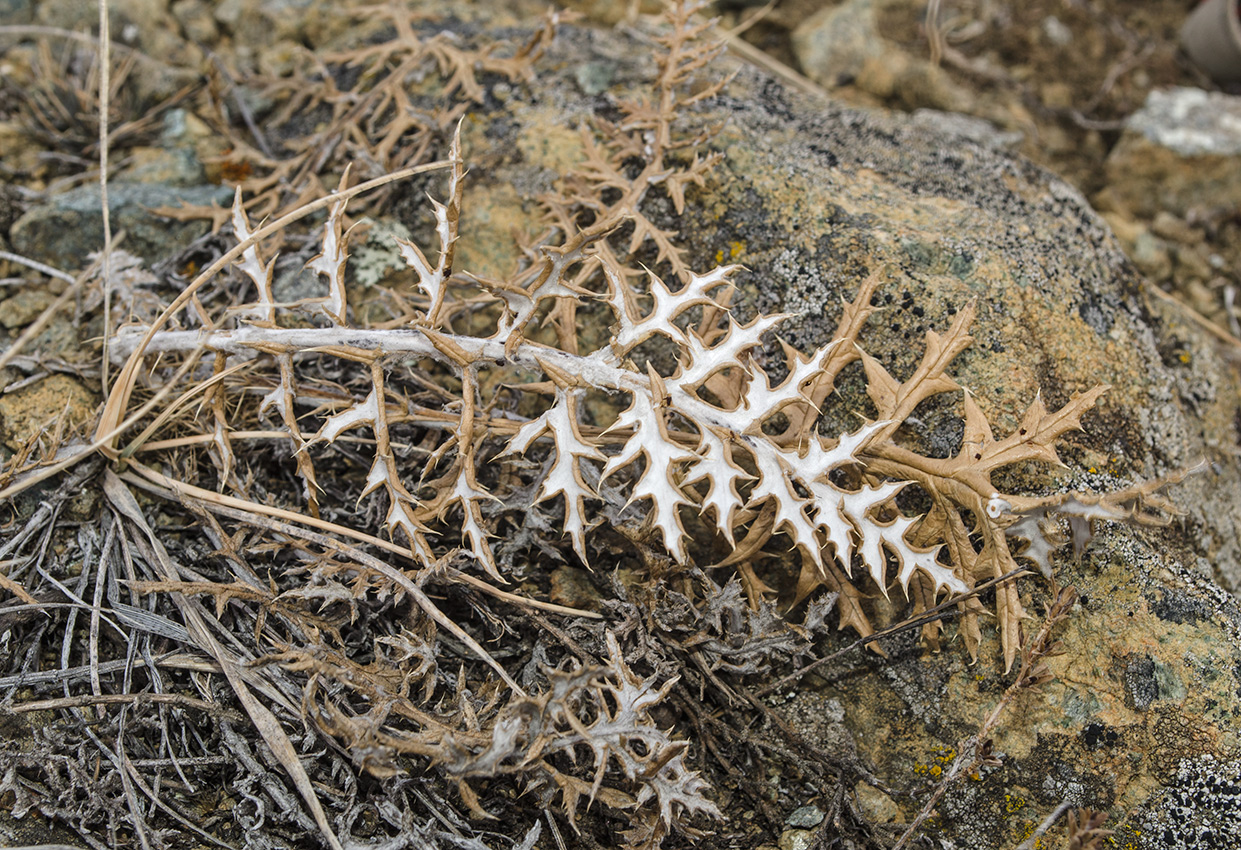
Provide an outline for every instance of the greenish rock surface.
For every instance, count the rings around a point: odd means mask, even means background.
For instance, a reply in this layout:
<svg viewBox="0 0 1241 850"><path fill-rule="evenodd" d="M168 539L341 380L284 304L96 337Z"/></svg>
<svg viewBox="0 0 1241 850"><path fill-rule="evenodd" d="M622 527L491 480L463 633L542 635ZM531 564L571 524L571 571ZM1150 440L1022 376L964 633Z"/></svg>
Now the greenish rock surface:
<svg viewBox="0 0 1241 850"><path fill-rule="evenodd" d="M155 208L188 205L229 205L234 194L228 187L214 186L179 187L156 184L113 182L107 187L112 234L125 231L124 249L153 262L170 256L209 230L206 221L179 222L154 213ZM48 263L63 270L72 271L87 265L89 253L102 249L104 235L99 186L89 185L65 192L26 212L13 225L10 236L16 252Z"/></svg>

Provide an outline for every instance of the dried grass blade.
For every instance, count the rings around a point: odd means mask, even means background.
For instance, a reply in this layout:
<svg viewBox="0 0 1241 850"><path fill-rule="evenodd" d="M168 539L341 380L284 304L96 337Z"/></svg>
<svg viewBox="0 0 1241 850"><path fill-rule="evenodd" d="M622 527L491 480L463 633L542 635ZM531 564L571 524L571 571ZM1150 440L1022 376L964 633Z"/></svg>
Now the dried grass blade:
<svg viewBox="0 0 1241 850"><path fill-rule="evenodd" d="M305 769L301 764L294 747L274 714L255 697L245 679L245 673L230 652L218 642L207 627L199 611L180 596L174 594L173 598L180 608L188 630L194 641L217 661L230 685L266 744L293 782L329 846L334 850L344 850L330 824ZM158 566L169 581L179 581L181 577L148 524L131 492L112 471L105 472L104 491L115 508L138 527L149 540L159 562Z"/></svg>
<svg viewBox="0 0 1241 850"><path fill-rule="evenodd" d="M18 583L7 577L4 573L0 573L0 587L12 593L23 602L29 605L39 605L39 601L32 596Z"/></svg>
<svg viewBox="0 0 1241 850"><path fill-rule="evenodd" d="M148 481L126 474L121 477L126 481L146 489L151 489L151 483L157 485L156 493L194 499L208 507L217 506L260 516L268 516L287 523L312 527L328 533L335 534L388 551L403 558L411 558L409 549L380 538L324 520L222 494L169 478L138 462L131 461L130 467ZM453 576L485 593L523 607L531 607L567 616L601 619L602 615L598 613L528 598L501 590L475 577L453 570Z"/></svg>

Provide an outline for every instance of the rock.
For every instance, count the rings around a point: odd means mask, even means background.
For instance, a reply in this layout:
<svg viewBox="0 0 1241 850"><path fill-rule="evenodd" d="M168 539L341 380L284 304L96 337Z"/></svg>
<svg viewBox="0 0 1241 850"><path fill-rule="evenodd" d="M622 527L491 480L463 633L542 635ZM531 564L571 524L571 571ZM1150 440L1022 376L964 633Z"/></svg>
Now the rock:
<svg viewBox="0 0 1241 850"><path fill-rule="evenodd" d="M49 306L56 300L57 295L46 287L36 288L26 288L14 295L0 300L0 326L10 330L23 327L33 321Z"/></svg>
<svg viewBox="0 0 1241 850"><path fill-rule="evenodd" d="M206 221L177 222L151 212L154 208L231 203L233 193L229 188L217 186L174 187L139 183L114 182L109 184L109 205L112 233L127 231L124 249L152 261L167 257L208 231ZM101 248L104 239L99 187L92 184L68 191L26 212L11 228L11 240L17 252L48 263L64 271L71 271L86 266L88 254Z"/></svg>
<svg viewBox="0 0 1241 850"><path fill-rule="evenodd" d="M1135 264L1146 276L1155 281L1164 281L1171 277L1172 269L1172 260L1166 243L1143 228L1131 244L1131 256Z"/></svg>
<svg viewBox="0 0 1241 850"><path fill-rule="evenodd" d="M722 103L698 117L729 122L715 142L727 158L679 219L669 211L657 224L678 231L695 268L706 270L720 257L736 256L751 271L741 278L734 309L743 322L759 311L797 313L782 335L804 351L825 342L859 281L874 271L887 279L861 344L900 378L915 370L929 330L943 331L967 302L978 306L973 344L951 371L986 411L1000 437L1016 429L1027 405L1040 393L1050 407L1102 382L1113 388L1060 448L1067 470L1015 472L1014 486L1034 491L1070 488L1109 489L1208 462L1171 492L1186 517L1164 530L1105 526L1080 558L1058 561L1058 581L1077 585L1083 598L1060 634L1066 653L1049 661L1055 681L1014 701L993 736L1001 766L956 784L941 802L932 837L943 847L1011 848L1064 799L1107 812L1118 846L1162 847L1147 824L1163 801L1228 772L1202 766L1231 764L1241 744L1235 714L1241 711L1241 613L1232 594L1241 588L1241 470L1237 455L1238 373L1194 320L1163 300L1148 298L1145 282L1102 220L1072 187L1026 161L894 115L860 112L793 93L755 71L743 68ZM909 634L883 642L888 658L852 654L782 693L778 711L812 741L828 741L847 728L864 760L892 793L869 801L868 810L893 821L910 820L1014 676L1003 671L995 633L984 626L983 656L972 666L949 625L944 651L934 655ZM598 108L582 98L576 69L619 52L612 35L567 30L556 47L557 73L541 75L534 97L516 90L474 129L467 150L484 151L486 126L504 127L504 147L522 155L491 158L472 170L462 212L462 233L475 221L521 222L530 197L580 152L561 129ZM961 436L961 409L947 402L922 408L908 439L926 451L955 452ZM1044 580L1024 579L1020 587L1023 603L1036 618L1050 596ZM842 407L866 410L860 373L842 391ZM640 63L617 67L617 86L632 84ZM828 701L843 706L843 723L824 718ZM788 829L781 845L804 839L800 829ZM1212 824L1209 805L1199 808L1202 826Z"/></svg>
<svg viewBox="0 0 1241 850"><path fill-rule="evenodd" d="M843 4L823 8L808 18L792 32L793 51L805 74L825 87L832 88L851 81L859 75L866 60L880 57L884 51L882 40L878 32L874 0L848 0Z"/></svg>
<svg viewBox="0 0 1241 850"><path fill-rule="evenodd" d="M171 10L172 14L176 19L189 39L202 44L214 44L218 38L219 33L210 6L202 0L176 0L172 3Z"/></svg>
<svg viewBox="0 0 1241 850"><path fill-rule="evenodd" d="M781 834L778 845L779 850L808 850L812 847L814 836L814 831L803 829L787 829Z"/></svg>
<svg viewBox="0 0 1241 850"><path fill-rule="evenodd" d="M185 187L201 186L209 181L202 159L220 157L229 144L192 112L178 107L167 111L163 116L158 146L139 146L130 150L128 156L129 164L115 176L115 181Z"/></svg>
<svg viewBox="0 0 1241 850"><path fill-rule="evenodd" d="M879 35L876 0L848 0L844 4L823 8L805 20L792 32L792 49L804 73L824 87L830 89L849 84L891 106L911 111L920 108L957 112L972 111L972 98L942 70L925 59L913 56Z"/></svg>
<svg viewBox="0 0 1241 850"><path fill-rule="evenodd" d="M1000 150L1013 150L1022 142L1024 135L1018 131L1004 131L991 122L984 119L958 113L925 108L918 108L911 114L911 124L941 136L957 138Z"/></svg>
<svg viewBox="0 0 1241 850"><path fill-rule="evenodd" d="M1148 219L1165 210L1183 217L1190 209L1241 209L1241 97L1189 88L1150 92L1143 107L1129 118L1122 136L1106 161L1107 184L1102 202Z"/></svg>
<svg viewBox="0 0 1241 850"><path fill-rule="evenodd" d="M874 96L886 105L909 111L927 109L948 112L969 112L975 105L971 97L940 68L923 59L914 57L895 47L888 46L882 53L864 60L854 81L858 89Z"/></svg>
<svg viewBox="0 0 1241 850"><path fill-rule="evenodd" d="M825 819L825 812L817 806L811 805L806 805L795 810L786 820L786 826L798 829L811 829L819 825Z"/></svg>

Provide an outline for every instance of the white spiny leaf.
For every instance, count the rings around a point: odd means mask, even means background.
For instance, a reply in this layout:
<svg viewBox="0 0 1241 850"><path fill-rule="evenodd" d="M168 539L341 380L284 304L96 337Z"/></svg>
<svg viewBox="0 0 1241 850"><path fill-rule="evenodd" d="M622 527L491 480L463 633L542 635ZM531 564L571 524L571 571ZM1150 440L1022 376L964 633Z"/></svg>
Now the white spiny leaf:
<svg viewBox="0 0 1241 850"><path fill-rule="evenodd" d="M247 246L244 250L241 259L236 262L237 267L253 281L259 294L256 309L260 321L268 323L274 322L275 310L271 289L275 258L264 266L256 243ZM252 234L241 198L241 190L239 186L236 191L232 213L232 223L235 235L239 242L244 242L250 239Z"/></svg>
<svg viewBox="0 0 1241 850"><path fill-rule="evenodd" d="M805 499L797 491L790 477L790 469L785 463L791 459L795 464L797 459L794 453L781 451L771 444L762 443L754 445L752 454L759 475L750 496L750 503L756 505L768 498L772 499L776 507L775 528L786 527L795 545L802 547L818 566L822 564L821 546L814 525L807 516L805 510Z"/></svg>
<svg viewBox="0 0 1241 850"><path fill-rule="evenodd" d="M328 219L325 225L321 252L309 261L306 267L327 280L329 291L328 299L323 306L323 311L335 324L344 325L346 320L345 267L348 256L347 248L349 233L343 231L342 218L347 201L340 201L332 205Z"/></svg>
<svg viewBox="0 0 1241 850"><path fill-rule="evenodd" d="M374 424L379 414L380 401L376 392L373 388L364 401L328 418L324 423L313 441L333 442L345 431L351 428Z"/></svg>
<svg viewBox="0 0 1241 850"><path fill-rule="evenodd" d="M905 539L906 533L917 521L899 514L890 522L881 526L869 513L872 509L886 502L905 485L901 482L888 482L875 487L865 487L858 492L842 493L841 504L844 512L852 521L860 536L858 552L871 577L885 594L887 585L885 548L896 556L901 567L896 580L907 592L909 582L916 571L920 570L929 576L935 584L936 591L945 588L958 594L967 591L965 584L952 573L951 569L938 563L936 556L939 547L929 550L915 550Z"/></svg>
<svg viewBox="0 0 1241 850"><path fill-rule="evenodd" d="M419 543L420 535L425 529L414 517L411 506L401 498L393 498L390 490L389 510L386 519L386 524L390 533L396 529L400 529L411 543L411 548L423 557L424 562L429 562L434 560L421 550Z"/></svg>
<svg viewBox="0 0 1241 850"><path fill-rule="evenodd" d="M381 486L389 486L392 481L393 470L389 470L386 459L380 455L375 455L362 492L362 496L366 496Z"/></svg>
<svg viewBox="0 0 1241 850"><path fill-rule="evenodd" d="M558 389L554 404L546 413L523 426L507 445L503 454L521 454L528 450L533 441L545 433L550 434L555 444L556 457L543 482L538 501L544 501L559 495L563 495L565 515L563 533L570 536L575 550L585 564L586 560L585 533L587 525L583 502L585 498L596 498L597 494L583 481L580 465L580 458L603 461L603 456L595 446L583 440L576 425L576 407L581 396L581 391Z"/></svg>
<svg viewBox="0 0 1241 850"><path fill-rule="evenodd" d="M649 397L642 393L634 392L630 406L618 418L613 428L632 427L632 434L620 454L610 458L602 473L604 478L635 461L640 454L646 457L645 467L632 489L631 500L650 499L652 504L650 517L654 526L660 530L667 550L679 562L685 562L683 543L684 531L679 518L679 506L693 504L684 494L675 480L678 470L696 455L678 444L668 436L662 413L653 406Z"/></svg>
<svg viewBox="0 0 1241 850"><path fill-rule="evenodd" d="M908 596L908 585L916 571L921 571L934 582L934 592L938 593L942 589L958 594L967 592L968 588L954 573L951 568L940 563L936 558L941 546L936 546L929 550L919 550L910 546L904 536L907 529L915 524L916 520L902 517L884 529L884 542L901 563L901 569L896 579Z"/></svg>
<svg viewBox="0 0 1241 850"><path fill-rule="evenodd" d="M875 583L886 593L886 560L882 546L883 540L882 527L868 514L873 508L886 502L905 486L905 482L886 482L875 487L865 486L858 491L842 493L841 504L842 513L850 519L859 535L858 553ZM850 565L845 562L844 567L848 572Z"/></svg>
<svg viewBox="0 0 1241 850"><path fill-rule="evenodd" d="M432 266L420 248L411 241L397 238L396 242L402 257L418 276L418 285L434 304L440 303L445 275L439 265ZM436 211L437 222L443 215L444 206L437 201L433 201Z"/></svg>
<svg viewBox="0 0 1241 850"><path fill-rule="evenodd" d="M818 477L826 477L830 472L843 465L858 463L856 456L857 452L864 447L874 434L888 424L885 420L866 424L853 433L841 434L834 448L826 449L817 437L813 437L805 448L798 464L799 477L805 480L811 480Z"/></svg>
<svg viewBox="0 0 1241 850"><path fill-rule="evenodd" d="M286 418L288 413L286 402L286 389L282 384L277 386L264 395L260 403L259 413L262 417L270 408L274 408L280 416L282 420Z"/></svg>
<svg viewBox="0 0 1241 850"><path fill-rule="evenodd" d="M610 457L601 472L601 478L606 478L626 466L634 462L643 455L645 442L653 437L658 428L657 421L658 414L651 401L650 397L640 392L633 392L631 396L630 406L619 415L607 431L613 431L631 427L632 433L618 454Z"/></svg>
<svg viewBox="0 0 1241 850"><path fill-rule="evenodd" d="M821 372L823 364L837 345L832 343L818 350L811 358L803 359L799 354L793 358L795 363L791 372L777 387L771 387L765 372L759 369L748 382L743 399L743 406L749 421L746 430L753 432L768 418L790 403L800 402L808 403L801 390L803 386Z"/></svg>
<svg viewBox="0 0 1241 850"><path fill-rule="evenodd" d="M788 318L787 313L757 317L747 325L739 325L729 316L729 328L727 334L712 347L705 346L698 334L692 331L684 335L683 348L685 352L680 371L666 382L669 388L688 389L696 387L717 371L731 367L739 367L740 357L745 351L760 344L762 335Z"/></svg>
<svg viewBox="0 0 1241 850"><path fill-rule="evenodd" d="M461 193L461 182L465 173L460 147L460 134L461 126L459 122L455 130L448 157L452 164L449 173L448 200L446 204L430 197L436 224L435 230L439 240L439 256L436 264L432 266L423 251L411 241L396 239L401 256L418 276L418 285L430 300L427 315L427 320L434 321L444 300L446 281L452 273L451 267L458 234L458 224Z"/></svg>
<svg viewBox="0 0 1241 850"><path fill-rule="evenodd" d="M660 278L652 272L648 272L649 290L653 303L650 313L640 319L631 316L624 298L615 291L610 300L618 316L620 325L613 340L613 347L623 354L655 334L662 334L680 344L685 338L684 331L673 323L676 317L691 307L699 305L718 305L709 294L712 289L732 285L729 276L737 266L723 266L702 275L691 275L690 282L675 293L671 292ZM610 281L614 290L625 285L621 276L615 275Z"/></svg>
<svg viewBox="0 0 1241 850"><path fill-rule="evenodd" d="M473 477L462 473L458 478L453 493L454 501L459 501L463 510L462 537L469 541L469 549L474 558L484 565L485 570L496 579L504 581L500 574L491 549L487 541L488 534L482 524L481 505L484 499L496 500L494 496L478 487L468 479Z"/></svg>
<svg viewBox="0 0 1241 850"><path fill-rule="evenodd" d="M825 530L828 542L833 545L836 560L848 570L852 560L855 530L843 507L843 500L846 494L825 480L812 481L808 486L814 500L812 511L816 525Z"/></svg>
<svg viewBox="0 0 1241 850"><path fill-rule="evenodd" d="M732 461L729 445L714 429L703 426L696 459L690 466L685 477L686 484L703 479L708 480L708 490L701 502L701 511L713 510L716 518L716 527L728 541L730 545L734 545L733 514L744 505L738 490L738 483L744 478L752 478Z"/></svg>

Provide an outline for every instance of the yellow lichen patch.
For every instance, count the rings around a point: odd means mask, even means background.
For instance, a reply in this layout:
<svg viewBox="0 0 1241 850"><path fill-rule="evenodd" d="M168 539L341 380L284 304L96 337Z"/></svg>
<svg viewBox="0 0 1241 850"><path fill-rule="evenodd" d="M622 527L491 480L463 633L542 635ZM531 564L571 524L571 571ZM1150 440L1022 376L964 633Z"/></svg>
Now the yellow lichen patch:
<svg viewBox="0 0 1241 850"><path fill-rule="evenodd" d="M517 137L516 144L526 162L544 168L552 169L558 172L564 168L566 163L578 163L584 158L585 152L581 135L578 131L564 126L555 119L549 119L530 122L526 127L537 127L537 132L523 132Z"/></svg>
<svg viewBox="0 0 1241 850"><path fill-rule="evenodd" d="M932 756L928 763L919 762L914 765L914 772L919 775L928 776L938 779L957 757L957 750L953 747L938 744L932 747Z"/></svg>
<svg viewBox="0 0 1241 850"><path fill-rule="evenodd" d="M29 386L0 397L0 439L9 449L18 450L28 441L43 432L55 430L62 419L69 430L88 421L93 415L98 398L77 380L66 375L54 374Z"/></svg>
<svg viewBox="0 0 1241 850"><path fill-rule="evenodd" d="M470 201L461 208L461 231L470 235L460 240L457 246L457 268L485 278L502 277L512 272L512 259L517 248L518 239L530 240L537 235L532 232L531 223L537 219L527 210L518 194L511 186L504 184L471 185Z"/></svg>

